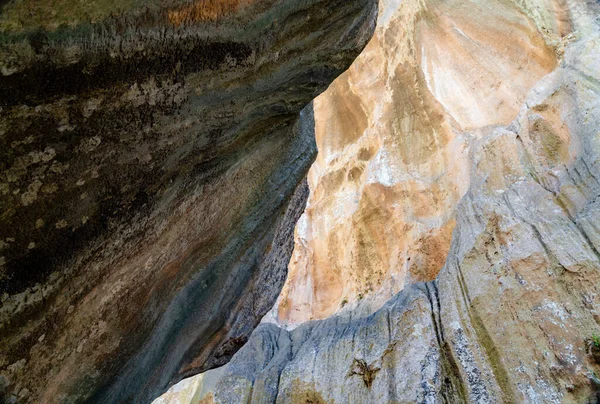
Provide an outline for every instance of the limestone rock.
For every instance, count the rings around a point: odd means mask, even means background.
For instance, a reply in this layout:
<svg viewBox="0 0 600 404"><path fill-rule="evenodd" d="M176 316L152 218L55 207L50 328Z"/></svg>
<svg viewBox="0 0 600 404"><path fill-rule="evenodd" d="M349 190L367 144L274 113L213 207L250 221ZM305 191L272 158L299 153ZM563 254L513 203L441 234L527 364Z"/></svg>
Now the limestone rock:
<svg viewBox="0 0 600 404"><path fill-rule="evenodd" d="M226 363L270 308L282 287L293 246L293 228L308 196L304 179L315 154L312 107L304 107L350 65L373 33L377 10L376 0L286 0L222 1L58 2L24 0L3 4L0 24L0 401L39 402L148 402L180 379Z"/></svg>
<svg viewBox="0 0 600 404"><path fill-rule="evenodd" d="M374 37L352 67L315 101L316 135L319 154L309 173L310 200L296 233L296 243L288 279L277 308L278 322L292 325L309 319L321 319L357 303L375 310L407 284L435 279L447 256L455 223L456 206L467 190L470 182L469 159L470 131L491 125L508 125L516 116L530 88L557 65L557 43L572 27L563 1L534 7L545 11L544 18L527 18L522 2L490 1L381 1L378 25Z"/></svg>

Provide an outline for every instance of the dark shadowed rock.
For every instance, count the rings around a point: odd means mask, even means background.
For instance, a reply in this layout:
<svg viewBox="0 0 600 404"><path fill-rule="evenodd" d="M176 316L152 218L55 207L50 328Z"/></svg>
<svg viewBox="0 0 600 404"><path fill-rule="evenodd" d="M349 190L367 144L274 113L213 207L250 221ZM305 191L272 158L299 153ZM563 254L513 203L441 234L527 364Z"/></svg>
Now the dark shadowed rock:
<svg viewBox="0 0 600 404"><path fill-rule="evenodd" d="M27 1L5 5L0 16L0 376L0 393L7 402L147 402L180 379L228 362L272 305L281 288L293 245L293 227L305 204L308 191L303 178L316 153L312 107L304 107L354 60L373 32L377 9L376 0L258 0L206 15L197 5L173 1L123 2L117 11L111 3L91 2L88 6L59 4L53 9L43 2Z"/></svg>

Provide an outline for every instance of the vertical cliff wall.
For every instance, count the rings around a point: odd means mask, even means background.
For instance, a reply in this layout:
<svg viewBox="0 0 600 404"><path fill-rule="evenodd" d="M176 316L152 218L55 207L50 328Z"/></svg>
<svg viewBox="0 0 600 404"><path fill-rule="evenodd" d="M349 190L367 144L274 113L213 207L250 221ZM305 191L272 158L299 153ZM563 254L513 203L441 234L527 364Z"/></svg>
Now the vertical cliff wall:
<svg viewBox="0 0 600 404"><path fill-rule="evenodd" d="M306 322L291 330L263 323L227 366L205 374L188 388L206 403L268 402L285 403L365 403L436 402L592 403L600 401L600 348L592 339L600 333L600 234L598 230L600 183L600 5L592 1L427 1L381 2L378 32L356 64L315 103L317 141L321 155L309 174L310 202L297 230L294 258L277 313L285 326L313 318L329 318ZM431 256L430 272L416 269ZM422 284L415 274L436 279ZM414 227L401 232L403 220ZM386 295L402 289L389 300ZM388 57L377 55L384 48Z"/></svg>
<svg viewBox="0 0 600 404"><path fill-rule="evenodd" d="M305 175L315 156L313 112L307 105L350 65L372 35L377 11L376 1L265 0L229 1L44 2L26 1L1 2L0 42L0 402L148 402L182 378L226 363L270 308L282 287L293 246L293 229L307 198Z"/></svg>

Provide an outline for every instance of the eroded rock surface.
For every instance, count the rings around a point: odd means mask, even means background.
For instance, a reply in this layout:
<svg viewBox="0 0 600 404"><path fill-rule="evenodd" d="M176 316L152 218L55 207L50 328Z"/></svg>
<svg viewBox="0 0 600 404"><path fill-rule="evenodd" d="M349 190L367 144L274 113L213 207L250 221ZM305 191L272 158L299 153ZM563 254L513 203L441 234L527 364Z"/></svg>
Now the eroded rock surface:
<svg viewBox="0 0 600 404"><path fill-rule="evenodd" d="M508 125L516 116L530 88L555 67L560 38L569 32L570 23L565 18L564 4L556 3L552 17L540 30L516 3L498 1L486 2L456 1L382 1L377 29L374 37L352 67L315 101L316 135L319 154L309 174L311 193L308 206L297 229L295 250L288 279L278 306L278 322L288 324L324 318L365 298L375 310L407 284L435 279L447 256L455 223L456 206L467 190L470 182L469 163L469 130L496 124Z"/></svg>
<svg viewBox="0 0 600 404"><path fill-rule="evenodd" d="M5 3L0 16L0 212L0 400L24 402L148 402L180 379L226 363L273 304L283 284L293 245L293 228L305 204L307 189L304 179L315 154L312 107L304 107L350 65L373 33L377 9L375 0L301 0L118 2L42 2L25 0Z"/></svg>
<svg viewBox="0 0 600 404"><path fill-rule="evenodd" d="M464 154L454 155L437 146L434 138L423 148L448 154L461 170L446 170L444 182L464 185L463 197L451 208L456 222L442 269L434 281L410 284L371 315L361 304L327 319L305 323L290 331L272 324L262 324L226 367L204 374L197 391L204 403L270 402L283 403L436 403L440 402L501 403L594 403L600 401L600 365L587 339L600 331L600 204L600 6L594 1L441 1L389 2L390 14L383 3L379 19L405 17L403 7L421 9L423 20L416 50L420 61L416 82L423 98L434 97L433 104L422 103L424 112L430 104L439 108L456 139L463 138ZM419 156L421 133L410 142L395 148L402 158L390 159L389 167L401 166ZM464 47L476 46L480 51L449 56L453 49L435 46L440 38L464 41ZM483 58L476 64L489 67L472 76L452 67L464 63L468 72L473 58ZM291 320L327 315L308 303L298 308L306 313ZM328 293L325 286L303 285L299 277L289 280L308 291ZM484 57L501 61L503 51L509 52L508 62L488 64ZM380 227L378 245L385 246L386 226ZM527 73L518 73L531 67L536 80L527 84ZM383 198L376 205L380 209L392 209ZM526 58L515 49L526 49L534 54ZM398 41L397 31L384 37ZM327 175L327 168L317 178L321 183ZM394 88L410 88L412 80ZM335 156L344 165L344 151ZM496 82L500 80L492 92L486 84ZM308 269L327 272L331 267ZM421 166L433 157L424 155ZM307 293L299 298L310 299L314 296ZM493 40L494 32L505 33Z"/></svg>

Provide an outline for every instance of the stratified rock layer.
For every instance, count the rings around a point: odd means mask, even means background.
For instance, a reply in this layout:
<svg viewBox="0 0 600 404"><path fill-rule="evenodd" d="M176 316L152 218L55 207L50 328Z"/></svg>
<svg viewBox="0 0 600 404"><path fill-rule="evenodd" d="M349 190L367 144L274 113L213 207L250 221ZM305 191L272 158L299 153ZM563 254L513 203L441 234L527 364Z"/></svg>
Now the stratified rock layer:
<svg viewBox="0 0 600 404"><path fill-rule="evenodd" d="M590 338L600 331L600 111L600 7L595 1L517 2L514 7L530 19L529 29L537 28L547 44L552 46L557 62L553 70L535 82L514 111L515 118L504 124L510 114L497 104L496 110L475 102L481 113L473 116L470 109L462 114L460 104L478 98L467 92L461 99L451 92L445 93L439 75L430 76L439 83L427 85L431 95L438 90L437 100L449 96L446 112L450 111L459 127L465 129L467 190L455 209L456 224L446 260L437 280L407 286L373 314L363 316L360 310L346 310L328 319L304 323L290 332L273 324L261 324L248 343L224 368L206 373L196 389L204 403L358 403L501 403L594 403L600 401L600 355ZM464 6L475 24L480 9L502 10L509 2L456 1L454 12ZM478 21L490 32L520 30L512 18ZM404 2L405 6L418 4L430 11L446 1ZM464 78L450 86L479 92L479 87L464 86ZM501 87L520 80L510 74L502 79ZM479 120L489 112L489 125L477 127ZM461 29L467 43L475 40L467 30ZM490 93L492 103L506 92ZM452 17L452 11L439 20L427 19L429 24ZM505 50L501 44L490 40L490 46Z"/></svg>
<svg viewBox="0 0 600 404"><path fill-rule="evenodd" d="M377 9L375 0L257 0L249 1L149 2L72 4L19 1L5 5L0 16L0 160L0 401L39 402L148 402L177 380L226 363L271 307L282 286L293 245L293 229L308 196L304 177L315 156L312 106L300 111L350 65L373 33ZM40 17L49 7L53 13Z"/></svg>

